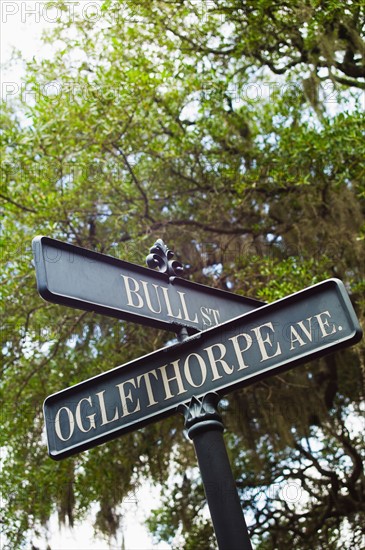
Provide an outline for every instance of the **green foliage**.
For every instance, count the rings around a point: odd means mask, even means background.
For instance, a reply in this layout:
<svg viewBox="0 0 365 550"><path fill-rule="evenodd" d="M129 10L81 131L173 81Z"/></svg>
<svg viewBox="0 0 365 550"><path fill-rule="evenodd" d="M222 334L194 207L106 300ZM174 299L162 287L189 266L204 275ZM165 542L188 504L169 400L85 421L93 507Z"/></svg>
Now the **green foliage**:
<svg viewBox="0 0 365 550"><path fill-rule="evenodd" d="M44 234L141 264L156 238L163 238L188 267L187 278L270 302L331 276L344 280L360 319L364 322L365 208L363 124L360 100L363 48L360 3L319 2L200 2L121 2L105 1L98 26L86 19L61 20L48 40L61 45L51 60L29 62L24 89L35 92L35 100L29 103L30 92L4 104L1 129L2 265L3 294L1 412L2 483L6 504L3 521L6 538L12 548L28 547L33 535L55 510L61 521L71 524L86 515L93 504L99 504L96 529L111 536L119 529L121 501L146 477L162 485L165 496L147 523L156 538L177 545L176 533L187 548L214 548L211 525L206 518L204 496L197 480L193 448L181 435L181 422L174 417L57 464L47 458L41 404L48 395L165 345L171 335L43 302L37 294L30 247L33 236ZM364 509L364 474L360 459L362 444L357 428L364 396L365 350L361 345L234 393L225 402L224 416L227 441L245 513L257 548L360 548ZM294 503L282 496L290 483L301 490L301 500ZM173 463L177 477L172 483L168 472Z"/></svg>

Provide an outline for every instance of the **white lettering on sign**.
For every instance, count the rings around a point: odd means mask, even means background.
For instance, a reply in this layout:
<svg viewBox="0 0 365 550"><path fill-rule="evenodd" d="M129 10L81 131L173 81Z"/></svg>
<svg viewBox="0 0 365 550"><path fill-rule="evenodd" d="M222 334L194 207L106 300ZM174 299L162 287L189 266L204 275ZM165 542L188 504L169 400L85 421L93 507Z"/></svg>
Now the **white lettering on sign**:
<svg viewBox="0 0 365 550"><path fill-rule="evenodd" d="M316 317L316 318L322 334L322 337L330 336L336 332L336 328L334 324L332 324L332 327L329 327L329 323L328 319L323 320L322 317L323 316L331 317L330 313L328 311L324 311L324 312L314 316ZM327 326L330 331L331 332L327 332L326 330Z"/></svg>
<svg viewBox="0 0 365 550"><path fill-rule="evenodd" d="M271 347L273 346L270 335L268 331L261 330L265 327L268 327L274 334L274 329L272 323L267 323L251 330L255 333L255 334L260 350L262 358L261 357L261 362L281 354L280 344L278 342L276 350L273 354L269 356L266 346L267 345ZM266 332L266 336L262 335Z"/></svg>
<svg viewBox="0 0 365 550"><path fill-rule="evenodd" d="M177 291L174 288L163 286L143 280L138 280L133 277L125 275L121 275L124 284L126 300L126 305L139 310L146 308L148 312L157 315L164 314L174 320L174 319L196 324L198 329L200 325L203 329L214 326L220 323L221 316L219 310L208 307L200 306L200 311L193 311L192 306L187 303L187 295L185 292Z"/></svg>
<svg viewBox="0 0 365 550"><path fill-rule="evenodd" d="M290 350L293 350L295 347L293 343L298 342L299 346L302 346L306 344L305 340L301 336L298 331L298 329L291 325L290 330L290 339L291 345ZM311 323L312 317L306 319L308 325L308 329L305 325L305 321L301 321L295 324L301 329L303 335L307 338L307 342L312 342L312 327Z"/></svg>
<svg viewBox="0 0 365 550"><path fill-rule="evenodd" d="M171 390L170 383L175 381L178 389L177 396L188 391L184 387L179 365L180 359L179 359L171 363L173 367L175 376L168 378L167 371L168 365L166 365L159 367L162 377L162 381L164 386L165 394L166 395L165 400L171 399L174 396Z"/></svg>
<svg viewBox="0 0 365 550"><path fill-rule="evenodd" d="M143 287L147 305L151 312L158 314L162 313L162 307L158 291L158 285L154 284L152 284L152 286L155 290L154 295L155 293L157 305L159 306L157 310L153 309L153 308L148 287L148 283L145 281L141 281Z"/></svg>
<svg viewBox="0 0 365 550"><path fill-rule="evenodd" d="M154 368L153 370L138 376L137 379L138 388L141 388L140 384L142 379L144 380L146 390L149 402L150 403L146 406L149 407L158 404L158 403L155 399L152 388L152 386L150 378L152 376L156 379L158 379L157 371Z"/></svg>
<svg viewBox="0 0 365 550"><path fill-rule="evenodd" d="M75 423L73 415L71 411L68 407L61 407L57 412L55 419L55 431L59 439L63 441L68 441L72 436L74 431L75 425ZM67 416L68 426L68 435L67 437L62 434L61 429L61 424L60 419L62 411L65 411Z"/></svg>
<svg viewBox="0 0 365 550"><path fill-rule="evenodd" d="M178 319L182 319L182 316L181 311L179 308L178 312L173 313L171 305L168 290L170 290L166 287L161 287L165 300L167 312L167 315L173 318Z"/></svg>
<svg viewBox="0 0 365 550"><path fill-rule="evenodd" d="M329 321L327 317L332 317L328 311L323 312L296 323L290 326L290 342L291 344L290 349L291 351L297 348L298 346L301 347L309 343L312 343L315 336L313 329L312 322L313 317L317 320L317 326L319 327L320 333L316 337L325 338L336 333L336 327L333 323L330 327Z"/></svg>
<svg viewBox="0 0 365 550"><path fill-rule="evenodd" d="M251 335L244 333L242 333L230 339L228 339L232 341L239 366L239 370L241 370L249 367L245 364L243 358L243 352L247 351L251 346L253 341ZM238 341L239 338L245 340L246 344L245 348L242 350L239 344Z"/></svg>
<svg viewBox="0 0 365 550"><path fill-rule="evenodd" d="M127 295L128 303L127 301L128 306L134 307L137 308L142 308L143 306L143 301L142 297L138 294L139 286L138 282L134 279L134 278L123 275L122 276L124 280ZM137 303L135 303L134 298L135 296L137 299ZM134 287L133 289L131 285L135 286Z"/></svg>
<svg viewBox="0 0 365 550"><path fill-rule="evenodd" d="M235 368L229 366L226 361L223 360L227 350L225 345L221 343L218 343L204 349L207 353L209 361L213 376L212 381L222 378L223 375L219 375L217 365L219 363L223 369L226 374L231 374ZM213 348L218 348L220 352L220 357L214 357Z"/></svg>
<svg viewBox="0 0 365 550"><path fill-rule="evenodd" d="M101 427L115 423L126 417L132 417L144 409L157 408L163 403L189 392L194 392L198 388L204 389L205 384L209 387L209 391L214 391L214 386L239 379L239 372L246 369L254 369L262 362L273 363L272 359L281 355L294 355L306 345L320 343L344 329L332 321L331 313L327 310L307 318L291 323L286 333L271 322L264 323L229 337L218 335L215 343L161 365L101 390L100 385L94 395L87 395L78 399L77 403L60 406L54 417L55 433L59 441L66 442ZM153 299L151 290L128 277L129 299L137 308L145 301L157 310L157 295L159 291L158 307L162 306L163 293L158 285L153 285ZM188 316L187 306L182 296L180 307L180 314ZM166 302L166 308L172 305Z"/></svg>
<svg viewBox="0 0 365 550"><path fill-rule="evenodd" d="M117 408L115 410L114 417L110 419L108 419L106 409L104 398L105 389L103 391L95 393L99 400L99 407L100 409L102 422L101 425L102 426L111 422L113 422L118 419L118 415L119 415Z"/></svg>
<svg viewBox="0 0 365 550"><path fill-rule="evenodd" d="M122 383L117 384L117 389L118 387L122 408L122 416L126 416L137 412L141 409L139 400L138 398L134 410L128 410L128 401L133 403L134 398L133 398L131 389L128 390L128 393L125 393L125 385L128 384L132 385L135 390L136 386L135 380L132 378Z"/></svg>
<svg viewBox="0 0 365 550"><path fill-rule="evenodd" d="M83 403L85 402L89 403L90 406L92 406L92 401L90 395L89 397L81 399L78 403L76 409L76 415L75 413L76 421L77 425L80 430L85 433L89 432L91 429L96 428L95 421L95 415L96 413L89 415L85 416L88 421L88 428L83 425L81 414L81 408Z"/></svg>
<svg viewBox="0 0 365 550"><path fill-rule="evenodd" d="M199 354L195 353L191 353L186 359L184 363L184 371L185 377L188 383L192 387L200 387L205 383L207 375L207 368L204 360ZM198 375L201 379L200 383L195 383L192 375L191 370L190 361L193 356L196 360L193 366L194 377L197 373L196 364L197 362L200 370L200 372Z"/></svg>
<svg viewBox="0 0 365 550"><path fill-rule="evenodd" d="M209 308L202 306L200 309L201 314L204 328L214 326L220 323L220 314L219 310L215 309Z"/></svg>

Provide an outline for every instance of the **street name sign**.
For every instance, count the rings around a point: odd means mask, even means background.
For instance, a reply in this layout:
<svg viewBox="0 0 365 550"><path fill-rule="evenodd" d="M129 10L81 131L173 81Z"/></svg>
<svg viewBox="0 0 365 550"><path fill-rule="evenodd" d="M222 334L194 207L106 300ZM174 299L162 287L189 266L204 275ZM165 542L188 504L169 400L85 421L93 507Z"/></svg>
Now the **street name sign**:
<svg viewBox="0 0 365 550"><path fill-rule="evenodd" d="M184 326L191 334L219 324L262 306L264 302L188 281L179 277L171 277L167 274L143 267L106 255L43 236L33 239L33 250L37 279L38 291L45 300L62 305L95 312L125 320L177 332Z"/></svg>
<svg viewBox="0 0 365 550"><path fill-rule="evenodd" d="M52 395L45 400L44 407L49 453L53 459L58 460L87 449L175 413L178 406L189 401L193 397L201 397L213 391L222 396L236 389L341 348L349 346L360 340L362 333L355 313L343 283L336 279L330 279L318 284L189 337L184 342L161 349ZM119 264L111 263L115 267L119 274ZM126 276L136 278L135 272Z"/></svg>

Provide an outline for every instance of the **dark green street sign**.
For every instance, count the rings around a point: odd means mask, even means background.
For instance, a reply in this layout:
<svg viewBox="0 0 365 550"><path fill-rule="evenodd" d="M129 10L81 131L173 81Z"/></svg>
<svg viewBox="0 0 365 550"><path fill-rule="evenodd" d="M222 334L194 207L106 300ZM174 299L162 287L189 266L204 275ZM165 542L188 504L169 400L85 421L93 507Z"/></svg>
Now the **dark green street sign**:
<svg viewBox="0 0 365 550"><path fill-rule="evenodd" d="M170 277L165 273L160 272L46 237L36 237L33 241L33 249L39 294L47 301L73 307L176 332L185 326L191 334L219 324L262 306L264 302L188 281L179 277Z"/></svg>
<svg viewBox="0 0 365 550"><path fill-rule="evenodd" d="M182 343L161 349L48 397L44 405L49 451L51 457L57 460L92 447L175 413L178 405L188 402L193 396L198 397L214 392L223 395L236 389L318 357L334 350L352 345L361 339L361 329L349 298L342 282L336 279L330 279L268 305L263 306L234 319L190 337ZM117 265L116 278L121 275Z"/></svg>

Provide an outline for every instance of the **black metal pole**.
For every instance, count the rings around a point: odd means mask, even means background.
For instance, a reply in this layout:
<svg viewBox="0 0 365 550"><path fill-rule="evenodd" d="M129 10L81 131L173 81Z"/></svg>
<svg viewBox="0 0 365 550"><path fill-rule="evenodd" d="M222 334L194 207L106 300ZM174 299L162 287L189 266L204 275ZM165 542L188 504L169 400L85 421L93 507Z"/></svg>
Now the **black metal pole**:
<svg viewBox="0 0 365 550"><path fill-rule="evenodd" d="M219 550L252 550L250 539L229 461L223 437L224 428L221 417L217 410L217 406L220 398L216 393L209 393L201 399L193 397L188 405L181 405L178 409L185 417L185 426L188 431L188 436L192 439L197 457L205 492L218 544Z"/></svg>

